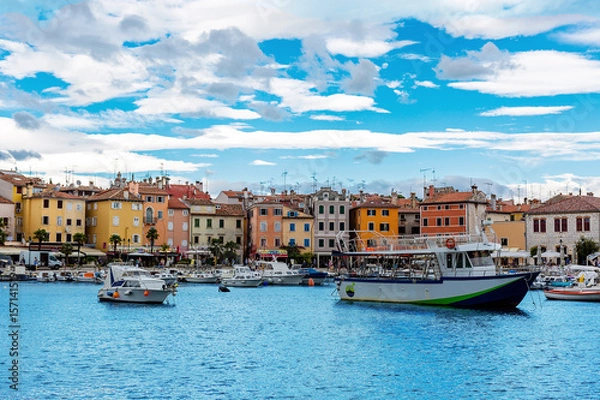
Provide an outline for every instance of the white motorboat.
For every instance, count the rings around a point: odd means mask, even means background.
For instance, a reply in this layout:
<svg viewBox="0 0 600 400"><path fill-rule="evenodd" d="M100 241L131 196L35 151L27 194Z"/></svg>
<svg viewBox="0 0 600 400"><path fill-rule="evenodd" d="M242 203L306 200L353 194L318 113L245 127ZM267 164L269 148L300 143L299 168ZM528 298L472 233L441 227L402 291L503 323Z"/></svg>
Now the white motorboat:
<svg viewBox="0 0 600 400"><path fill-rule="evenodd" d="M211 284L219 282L219 277L216 273L210 272L200 272L196 271L198 272L191 273L183 278L186 282L193 283L207 283Z"/></svg>
<svg viewBox="0 0 600 400"><path fill-rule="evenodd" d="M94 271L81 271L76 274L74 278L75 282L94 283L98 283L98 284L103 282L103 278L100 275L100 274Z"/></svg>
<svg viewBox="0 0 600 400"><path fill-rule="evenodd" d="M141 268L136 267L130 264L120 263L112 263L108 265L108 272L102 288L98 292L99 301L159 304L163 303L169 295L175 296L176 292L176 286L168 286L164 280L152 277L149 272Z"/></svg>
<svg viewBox="0 0 600 400"><path fill-rule="evenodd" d="M56 273L53 271L37 271L36 278L37 282L53 282L57 280L56 277Z"/></svg>
<svg viewBox="0 0 600 400"><path fill-rule="evenodd" d="M243 265L233 265L232 275L221 275L221 281L222 285L226 287L258 287L262 285L264 281L262 276L260 273L253 271L248 267Z"/></svg>
<svg viewBox="0 0 600 400"><path fill-rule="evenodd" d="M575 278L576 284L569 287L550 287L544 290L545 297L550 300L588 301L593 302L600 302L600 269L596 267L582 266L573 265L569 267L572 270L580 270L579 274Z"/></svg>
<svg viewBox="0 0 600 400"><path fill-rule="evenodd" d="M297 270L293 270L289 269L286 263L275 261L261 261L263 260L257 262L257 270L262 271L262 277L268 284L277 285L300 285L304 277L304 274L299 274Z"/></svg>
<svg viewBox="0 0 600 400"><path fill-rule="evenodd" d="M72 272L63 270L64 271L57 271L56 274L56 279L57 281L68 282L74 281L74 276Z"/></svg>
<svg viewBox="0 0 600 400"><path fill-rule="evenodd" d="M159 271L161 272L151 273L151 276L157 279L159 279L164 280L167 285L167 286L171 286L175 284L177 282L178 278L173 274L169 272L163 271Z"/></svg>
<svg viewBox="0 0 600 400"><path fill-rule="evenodd" d="M421 237L402 237L396 238L379 236L373 232L351 232L349 241L344 240L344 231L337 236L338 250L333 254L350 269L336 279L337 292L342 300L353 301L383 302L478 308L514 308L523 300L529 289L529 284L540 272L536 271L524 273L506 274L497 270L490 253L501 248L499 244L489 241L484 233L477 235L458 234L454 235ZM366 268L370 263L375 264L376 268Z"/></svg>

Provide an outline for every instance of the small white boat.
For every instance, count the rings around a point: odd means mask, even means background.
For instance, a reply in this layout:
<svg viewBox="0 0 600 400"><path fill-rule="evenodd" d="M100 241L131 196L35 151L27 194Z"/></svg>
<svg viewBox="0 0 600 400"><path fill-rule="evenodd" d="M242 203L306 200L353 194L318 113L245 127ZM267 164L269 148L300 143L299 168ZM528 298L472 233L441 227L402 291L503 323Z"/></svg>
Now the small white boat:
<svg viewBox="0 0 600 400"><path fill-rule="evenodd" d="M56 274L56 279L57 281L68 282L74 281L74 277L72 272L70 271L57 271Z"/></svg>
<svg viewBox="0 0 600 400"><path fill-rule="evenodd" d="M169 272L163 271L155 273L151 273L151 276L155 278L163 280L166 282L167 286L171 286L175 284L177 282L178 278L173 274Z"/></svg>
<svg viewBox="0 0 600 400"><path fill-rule="evenodd" d="M600 302L600 284L598 280L600 277L600 269L595 267L573 266L571 268L580 270L580 271L576 278L577 283L569 287L550 287L546 290L544 290L545 297L550 300L588 301L593 302Z"/></svg>
<svg viewBox="0 0 600 400"><path fill-rule="evenodd" d="M52 282L56 281L56 273L53 271L38 271L36 275L36 280L39 282Z"/></svg>
<svg viewBox="0 0 600 400"><path fill-rule="evenodd" d="M77 274L74 278L75 282L96 283L102 283L103 280L99 273L97 273L94 271L81 271L77 273Z"/></svg>
<svg viewBox="0 0 600 400"><path fill-rule="evenodd" d="M259 261L257 264L257 269L262 271L262 277L268 284L277 285L290 285L295 286L300 284L304 278L304 274L300 274L297 270L293 270L289 269L286 263L275 261Z"/></svg>
<svg viewBox="0 0 600 400"><path fill-rule="evenodd" d="M194 272L184 277L184 281L191 283L207 283L211 284L219 282L219 277L217 274L210 272Z"/></svg>
<svg viewBox="0 0 600 400"><path fill-rule="evenodd" d="M251 270L249 267L241 265L234 265L233 271L232 275L221 275L221 281L222 285L226 287L258 287L262 285L264 281L260 273Z"/></svg>
<svg viewBox="0 0 600 400"><path fill-rule="evenodd" d="M176 292L176 286L168 286L164 280L152 277L149 272L141 268L136 267L130 264L118 263L112 263L108 265L108 272L102 288L98 292L98 297L100 301L135 303L162 304L166 300L169 295L175 296Z"/></svg>

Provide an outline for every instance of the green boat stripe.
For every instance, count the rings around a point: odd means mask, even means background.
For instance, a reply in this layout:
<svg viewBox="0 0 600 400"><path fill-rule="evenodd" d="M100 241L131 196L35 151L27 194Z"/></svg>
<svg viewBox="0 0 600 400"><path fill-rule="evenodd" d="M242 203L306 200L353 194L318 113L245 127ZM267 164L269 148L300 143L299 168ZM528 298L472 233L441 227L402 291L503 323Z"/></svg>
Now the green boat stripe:
<svg viewBox="0 0 600 400"><path fill-rule="evenodd" d="M446 298L441 298L429 300L415 301L410 303L417 304L421 304L426 305L430 304L439 305L449 305L480 296L492 292L510 284L515 281L511 281L483 291L482 291L462 296L458 296Z"/></svg>

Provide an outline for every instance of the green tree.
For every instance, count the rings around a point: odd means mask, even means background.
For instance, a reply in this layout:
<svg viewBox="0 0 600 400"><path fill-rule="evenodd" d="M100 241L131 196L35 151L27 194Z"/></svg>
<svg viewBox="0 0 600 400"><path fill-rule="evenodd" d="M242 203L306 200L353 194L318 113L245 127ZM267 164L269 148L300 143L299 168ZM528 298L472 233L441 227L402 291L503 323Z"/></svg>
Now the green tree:
<svg viewBox="0 0 600 400"><path fill-rule="evenodd" d="M7 235L4 228L5 228L4 218L0 218L0 245L4 245L6 241Z"/></svg>
<svg viewBox="0 0 600 400"><path fill-rule="evenodd" d="M36 230L33 234L35 240L38 241L38 250L41 250L41 246L43 241L48 241L49 235L49 233L44 229L39 228L41 229Z"/></svg>
<svg viewBox="0 0 600 400"><path fill-rule="evenodd" d="M223 257L232 264L234 263L238 256L237 251L239 249L240 245L237 243L233 241L229 241L223 245Z"/></svg>
<svg viewBox="0 0 600 400"><path fill-rule="evenodd" d="M576 248L575 248L577 256L577 263L582 265L586 265L587 256L596 252L600 249L600 247L598 243L591 239L585 238L583 235L576 244Z"/></svg>
<svg viewBox="0 0 600 400"><path fill-rule="evenodd" d="M71 243L63 243L61 247L61 251L65 256L65 265L67 264L68 258L73 252L73 247Z"/></svg>
<svg viewBox="0 0 600 400"><path fill-rule="evenodd" d="M153 253L154 244L157 239L159 238L159 234L156 228L155 227L151 227L148 231L146 235L146 237L150 242L150 252Z"/></svg>
<svg viewBox="0 0 600 400"><path fill-rule="evenodd" d="M212 255L216 264L220 262L221 262L222 258L223 258L224 250L223 244L221 239L216 238L212 238L209 244L209 251Z"/></svg>
<svg viewBox="0 0 600 400"><path fill-rule="evenodd" d="M82 245L84 245L87 241L87 236L83 233L78 232L80 233L75 233L73 236L73 241L77 243L77 247L78 259L77 263L80 264L80 258L81 254L80 250Z"/></svg>
<svg viewBox="0 0 600 400"><path fill-rule="evenodd" d="M296 262L300 259L300 250L296 244L291 244L287 246L282 246L279 248L287 251L288 258L287 256L287 260L291 263L293 259L295 263Z"/></svg>
<svg viewBox="0 0 600 400"><path fill-rule="evenodd" d="M122 242L122 238L117 234L112 234L109 238L109 244L110 242L113 246L113 249L116 256L117 250L117 246Z"/></svg>

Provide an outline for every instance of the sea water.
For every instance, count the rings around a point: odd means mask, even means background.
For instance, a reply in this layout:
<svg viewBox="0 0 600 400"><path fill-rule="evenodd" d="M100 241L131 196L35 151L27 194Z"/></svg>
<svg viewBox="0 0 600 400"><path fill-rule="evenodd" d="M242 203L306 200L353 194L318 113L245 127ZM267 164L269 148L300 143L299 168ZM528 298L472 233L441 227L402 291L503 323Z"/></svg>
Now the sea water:
<svg viewBox="0 0 600 400"><path fill-rule="evenodd" d="M514 312L468 310L436 307L340 302L334 292L334 286L236 288L220 293L217 285L181 284L177 296L164 305L146 305L99 303L96 296L99 286L92 284L19 282L16 293L10 282L2 282L0 317L2 332L0 343L0 398L33 399L526 399L597 399L600 392L600 352L598 348L600 303L583 303L546 300L541 292L531 292ZM16 385L14 370L15 360L18 366ZM18 319L11 319L17 306Z"/></svg>

